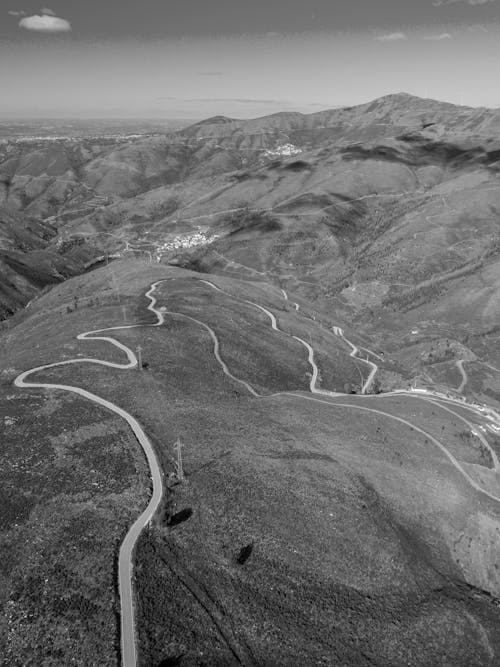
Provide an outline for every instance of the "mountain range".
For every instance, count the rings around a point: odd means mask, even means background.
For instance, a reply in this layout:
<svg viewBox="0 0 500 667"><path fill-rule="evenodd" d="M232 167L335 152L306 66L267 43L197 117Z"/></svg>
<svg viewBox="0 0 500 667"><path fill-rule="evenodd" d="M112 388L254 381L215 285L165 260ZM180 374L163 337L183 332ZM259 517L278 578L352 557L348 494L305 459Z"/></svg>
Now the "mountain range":
<svg viewBox="0 0 500 667"><path fill-rule="evenodd" d="M442 346L446 327L453 329L456 347L473 340L491 365L499 362L495 346L487 342L497 334L498 253L500 234L498 225L500 148L497 132L500 122L500 111L463 107L397 93L360 106L310 114L282 113L251 120L214 117L164 136L156 135L116 144L93 139L67 144L63 141L35 146L11 145L4 149L0 170L3 192L2 206L12 215L29 215L58 230L49 246L53 261L57 257L60 275L71 275L104 255L134 255L208 272L227 272L255 279L264 276L328 307L332 304L349 321L378 342L389 337L396 356L404 357L407 372L421 370L422 351L409 332L420 327L420 336L435 336L433 315L439 312L442 329L437 346ZM30 298L37 287L20 277L16 304ZM4 298L4 313L13 311L12 296Z"/></svg>
<svg viewBox="0 0 500 667"><path fill-rule="evenodd" d="M119 664L127 648L120 623L131 612L135 647L140 665L495 665L499 662L500 434L500 111L453 105L400 93L359 106L310 114L282 113L250 120L214 117L168 133L122 139L94 137L6 142L0 146L0 496L0 652L10 664L28 664L33 656L45 656L49 664ZM156 504L130 547L130 529L155 500ZM133 575L123 577L122 567L133 559Z"/></svg>

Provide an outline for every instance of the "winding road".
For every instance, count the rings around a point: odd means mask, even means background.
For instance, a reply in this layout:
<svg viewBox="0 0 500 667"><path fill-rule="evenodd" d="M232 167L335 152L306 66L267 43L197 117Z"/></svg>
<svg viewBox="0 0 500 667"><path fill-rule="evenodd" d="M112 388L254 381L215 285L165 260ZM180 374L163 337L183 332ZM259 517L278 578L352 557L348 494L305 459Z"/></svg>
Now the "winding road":
<svg viewBox="0 0 500 667"><path fill-rule="evenodd" d="M227 366L217 353L217 359L222 366L224 373L249 389L253 396L263 399L267 398L290 397L297 399L318 402L331 407L359 410L379 415L396 421L421 434L440 449L456 470L465 478L469 485L481 494L495 501L500 503L500 494L496 495L485 489L474 479L470 475L456 458L451 454L443 443L426 431L407 420L376 408L372 408L357 404L340 403L313 396L289 392L279 392L268 395L260 395L244 381L236 377L229 372ZM495 472L498 467L498 459L494 451L484 437L475 428L473 424L454 411L442 404L441 401L466 408L473 412L478 413L477 407L463 405L460 401L439 396L430 392L421 395L411 391L398 390L378 395L358 396L360 400L377 399L400 395L406 395L418 400L430 402L449 412L466 423L471 429L475 430L484 446L488 449L491 454ZM313 374L310 385L311 393L316 394L320 393L332 397L344 397L345 394L320 390L315 387L317 376L317 369L314 359L314 353L311 347L301 339L281 331L277 326L275 317L272 313L260 305L245 299L241 299L225 291L210 281L198 279L216 290L259 309L266 313L270 319L272 328L294 338L304 344L309 353L309 362L313 368ZM206 324L197 321L210 330L212 338L217 338L214 332ZM351 355L355 354L356 346L345 339L353 349ZM174 314L193 319L180 313ZM495 418L500 418L495 412Z"/></svg>
<svg viewBox="0 0 500 667"><path fill-rule="evenodd" d="M457 390L460 393L462 393L464 388L468 381L468 377L463 365L465 360L461 359L462 360L456 360L456 365L460 372L461 372L462 378L461 384L459 386Z"/></svg>
<svg viewBox="0 0 500 667"><path fill-rule="evenodd" d="M127 329L161 326L164 322L164 314L155 308L156 300L152 295L159 281L152 284L145 296L151 301L147 308L156 315L157 322L149 325L132 325L115 327L82 333L76 337L80 340L99 340L108 342L125 353L129 362L121 364L93 358L79 358L43 365L21 373L14 381L15 386L22 388L36 388L65 390L81 396L110 410L126 420L144 451L149 466L152 482L152 494L146 507L129 529L120 548L118 569L121 615L121 644L122 666L127 667L135 667L137 663L134 618L133 592L132 588L133 576L133 552L137 541L143 529L153 517L161 501L163 494L163 479L161 470L152 445L138 421L126 411L109 401L81 388L62 384L35 382L27 382L26 378L33 374L48 369L78 363L91 363L119 369L129 369L137 367L138 361L133 351L115 339L108 336L100 336L96 334Z"/></svg>
<svg viewBox="0 0 500 667"><path fill-rule="evenodd" d="M305 347L308 353L308 361L311 367L311 377L309 386L311 393L337 397L345 394L320 389L316 386L319 374L319 370L314 358L314 351L311 345L299 337L284 331L278 327L275 315L270 311L264 307L256 303L246 299L242 299L224 290L210 281L202 279L199 280L216 290L234 299L241 301L250 305L264 313L270 319L272 329L279 332L285 336L293 338ZM288 294L286 298L288 301Z"/></svg>
<svg viewBox="0 0 500 667"><path fill-rule="evenodd" d="M198 279L213 289L263 312L269 320L272 329L299 342L307 350L311 373L309 388L312 395L289 392L278 392L261 396L248 382L232 374L220 353L220 345L216 334L210 326L202 321L182 313L156 308L156 298L152 295L159 283L177 279L168 278L153 283L145 295L151 301L147 307L156 317L156 323L128 325L80 333L77 340L98 340L108 342L126 354L127 362L122 364L93 358L79 358L43 365L23 372L15 378L14 385L20 388L30 388L57 389L77 394L106 408L122 417L126 420L144 451L149 465L153 488L151 497L146 507L129 529L120 548L118 567L121 619L121 641L122 663L123 667L137 667L137 653L134 618L133 575L133 552L141 532L150 521L158 508L163 494L163 482L162 473L152 445L138 421L126 411L109 401L79 387L53 383L30 382L26 379L35 373L49 369L79 363L90 363L118 369L132 369L138 366L138 359L132 350L112 337L100 334L128 329L162 326L166 315L182 317L204 328L213 340L213 355L226 376L243 386L253 396L260 399L291 397L296 400L314 401L333 408L354 409L377 414L401 423L421 434L437 447L476 491L500 503L500 497L488 491L475 481L441 442L421 428L402 418L378 409L362 405L336 402L330 399L346 396L345 394L317 388L319 373L312 346L301 338L280 329L274 314L266 308L255 302L230 294L211 281ZM380 398L403 394L433 403L456 416L474 430L474 425L456 412L445 406L443 402L461 406L474 412L479 412L479 408L461 404L458 400L450 399L428 392L424 396L404 389L375 396L358 396L359 402L374 398ZM341 327L334 327L334 333L345 341L351 348L350 357L356 357L360 349L346 338ZM367 391L378 369L376 364L367 360L360 359L371 366L370 375L363 385L363 394ZM477 434L482 443L490 451L495 471L499 468L498 457L482 434ZM288 301L288 295L282 289L283 297ZM496 421L498 414L489 411Z"/></svg>
<svg viewBox="0 0 500 667"><path fill-rule="evenodd" d="M378 370L377 364L366 359L361 358L357 356L359 352L359 348L344 336L343 329L337 326L333 326L333 331L336 335L340 337L350 346L352 351L349 356L356 358L363 362L367 364L371 367L371 371L367 379L363 384L361 390L361 394L366 394L371 385L376 374Z"/></svg>

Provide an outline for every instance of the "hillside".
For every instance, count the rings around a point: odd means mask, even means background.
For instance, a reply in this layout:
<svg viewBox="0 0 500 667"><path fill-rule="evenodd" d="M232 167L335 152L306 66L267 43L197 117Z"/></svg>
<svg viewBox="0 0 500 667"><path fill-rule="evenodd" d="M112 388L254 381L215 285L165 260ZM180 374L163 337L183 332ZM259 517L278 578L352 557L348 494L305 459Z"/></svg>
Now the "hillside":
<svg viewBox="0 0 500 667"><path fill-rule="evenodd" d="M12 327L2 337L0 398L6 438L2 484L10 510L3 513L2 603L8 608L2 652L10 660L45 654L49 645L60 664L71 658L82 663L117 664L118 608L112 563L125 529L145 501L147 472L140 448L121 419L69 392L12 388L12 380L23 369L80 357L82 363L52 367L36 373L33 381L81 387L130 411L146 428L167 481L174 468L174 441L182 438L185 482L167 485L160 511L137 545L135 586L138 641L142 665L155 665L176 659L182 664L300 664L334 660L342 664L493 664L498 651L500 578L494 564L498 547L500 484L496 470L498 442L470 434L490 422L478 411L408 393L365 397L328 394L355 383L360 368L366 377L369 365L351 356L349 344L322 322L323 314L308 302L269 284L201 274L129 258L60 284L12 319ZM107 334L134 351L141 345L144 370L103 367L85 357L123 363L123 351L105 340L74 340L79 332L118 326ZM166 321L155 329L145 295L151 284ZM310 342L320 372L314 386L306 343ZM53 637L62 626L71 633Z"/></svg>
<svg viewBox="0 0 500 667"><path fill-rule="evenodd" d="M26 305L29 300L45 289L83 271L100 257L99 251L80 241L69 242L65 244L54 244L58 231L50 224L0 207L0 321L12 314L19 308Z"/></svg>
<svg viewBox="0 0 500 667"><path fill-rule="evenodd" d="M118 141L89 139L0 146L0 317L0 419L2 506L0 532L0 652L10 664L26 664L33 654L58 663L118 665L125 652L137 651L140 665L466 665L494 665L499 662L500 582L497 554L500 547L500 264L499 111L456 106L400 93L359 106L310 114L282 113L246 121L218 115L172 133Z"/></svg>
<svg viewBox="0 0 500 667"><path fill-rule="evenodd" d="M500 321L496 302L498 290L499 209L497 111L460 107L398 94L350 109L339 109L312 115L280 114L250 121L210 119L171 136L189 155L189 171L182 182L161 186L107 207L66 225L61 234L96 240L110 252L129 253L204 271L261 280L265 279L314 300L328 314L333 308L378 345L384 341L411 375L428 384L447 377L452 385L456 380L456 363L464 359L472 373L467 389L498 402L500 398L497 373L484 364L500 368L500 359L495 337ZM448 358L431 351L446 348Z"/></svg>

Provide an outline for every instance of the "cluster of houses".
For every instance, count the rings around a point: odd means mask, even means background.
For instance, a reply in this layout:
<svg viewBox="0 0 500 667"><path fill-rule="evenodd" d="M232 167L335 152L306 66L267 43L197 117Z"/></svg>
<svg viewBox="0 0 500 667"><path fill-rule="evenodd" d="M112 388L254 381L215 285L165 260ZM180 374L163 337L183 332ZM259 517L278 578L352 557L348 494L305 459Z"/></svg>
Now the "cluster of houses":
<svg viewBox="0 0 500 667"><path fill-rule="evenodd" d="M277 146L277 147L273 149L269 149L264 152L264 156L269 158L276 157L285 157L294 156L303 153L301 149L289 143L288 143Z"/></svg>
<svg viewBox="0 0 500 667"><path fill-rule="evenodd" d="M158 245L154 252L155 257L157 262L160 262L163 255L174 250L196 247L202 245L207 245L213 242L220 235L213 235L208 237L205 231L198 231L192 234L187 234L179 235L170 240Z"/></svg>

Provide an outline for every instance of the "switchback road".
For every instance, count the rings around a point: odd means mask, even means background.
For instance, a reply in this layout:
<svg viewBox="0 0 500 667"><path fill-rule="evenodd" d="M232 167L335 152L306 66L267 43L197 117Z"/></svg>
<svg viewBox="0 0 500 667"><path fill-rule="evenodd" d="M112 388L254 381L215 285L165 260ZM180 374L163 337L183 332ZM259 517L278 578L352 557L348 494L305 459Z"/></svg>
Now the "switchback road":
<svg viewBox="0 0 500 667"><path fill-rule="evenodd" d="M147 307L156 317L156 322L149 325L128 325L81 333L76 337L80 340L99 340L107 342L121 350L127 356L127 362L122 364L91 358L77 358L44 365L25 371L15 378L14 385L21 388L37 388L62 390L77 394L110 410L126 420L144 451L150 468L153 487L152 494L147 506L128 531L119 551L119 584L121 619L121 639L122 663L124 667L137 667L137 653L134 622L133 576L133 553L138 537L154 515L161 501L163 493L162 473L152 446L143 429L135 418L117 405L81 388L62 384L25 381L29 376L47 369L79 363L90 363L112 368L125 369L137 368L138 361L133 351L112 337L99 334L148 326L159 327L164 323L165 315L179 316L205 328L213 342L213 355L227 377L243 386L253 397L260 399L291 397L296 400L312 401L334 408L359 410L376 414L401 423L418 432L439 448L454 467L476 491L498 502L500 497L481 487L468 473L442 443L424 430L407 420L375 408L366 407L360 404L373 396L357 396L358 404L345 403L332 400L346 395L317 388L318 371L312 346L302 339L279 329L275 315L260 304L234 296L208 280L199 280L212 288L259 310L269 318L272 329L295 340L306 348L311 369L310 390L312 394L320 395L325 398L289 392L278 392L267 395L258 394L250 384L232 374L221 355L219 340L211 327L202 321L182 313L156 308L156 298L152 295L158 284L175 278L156 281L144 295L151 301ZM443 403L460 404L458 400L448 399L426 391L423 396L403 390L381 394L377 398L399 395L409 395L420 400L434 402L463 421L473 430L473 424L443 405ZM351 356L358 354L358 347L345 338L342 329L336 327L334 332L352 348ZM495 471L499 465L498 458L483 436L479 435L481 441L491 454ZM377 370L376 364L365 361L373 368L362 389L367 390ZM463 407L476 412L480 409L464 405ZM497 414L493 413L496 421Z"/></svg>
<svg viewBox="0 0 500 667"><path fill-rule="evenodd" d="M156 300L152 295L158 283L153 283L145 295L151 301L147 308L156 315L157 322L150 325L136 325L122 326L81 333L76 337L80 340L100 340L110 343L125 353L129 362L121 364L92 358L79 358L43 365L21 373L14 381L15 386L22 388L38 388L68 391L81 396L110 410L126 420L143 449L147 459L152 480L152 494L147 506L129 529L119 550L119 583L121 618L121 643L122 663L123 667L135 667L137 662L134 620L133 577L133 554L136 543L143 529L151 520L159 505L163 494L163 482L162 473L153 448L143 429L135 418L117 405L81 388L60 384L25 381L29 376L46 369L79 363L90 363L118 369L129 369L137 367L138 361L133 351L115 339L108 336L96 335L108 332L147 326L154 327L162 326L164 319L163 314L155 308Z"/></svg>

